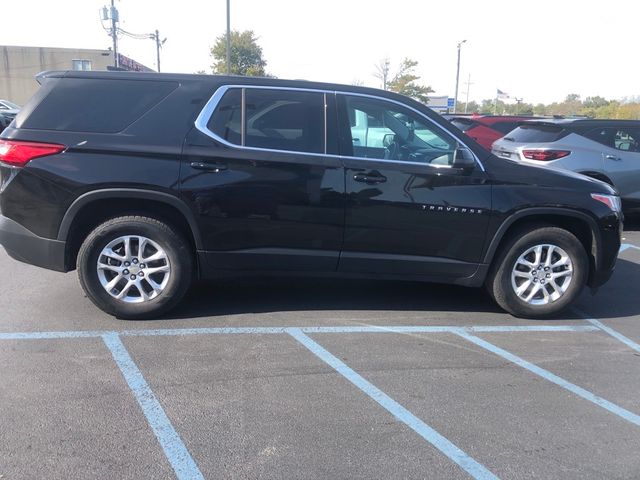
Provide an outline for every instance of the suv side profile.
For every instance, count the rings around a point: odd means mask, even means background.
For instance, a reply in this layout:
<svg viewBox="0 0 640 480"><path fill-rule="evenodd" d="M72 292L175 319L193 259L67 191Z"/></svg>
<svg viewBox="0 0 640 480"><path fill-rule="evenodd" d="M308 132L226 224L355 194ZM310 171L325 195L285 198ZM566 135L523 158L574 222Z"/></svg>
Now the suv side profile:
<svg viewBox="0 0 640 480"><path fill-rule="evenodd" d="M0 242L14 259L62 272L77 269L83 290L100 309L121 318L156 318L178 304L194 279L256 274L339 276L431 281L486 288L497 303L514 315L533 317L551 316L570 304L586 285L594 289L606 282L613 272L620 243L622 221L617 193L604 183L570 173L561 173L494 157L424 105L397 94L362 87L260 78L117 72L48 72L38 76L42 86L0 138Z"/></svg>
<svg viewBox="0 0 640 480"><path fill-rule="evenodd" d="M521 125L503 138L493 144L493 153L500 157L513 159L521 162L544 165L549 167L574 171L605 182L615 187L619 191L625 211L640 210L640 121L627 120L566 119L554 121L532 122Z"/></svg>

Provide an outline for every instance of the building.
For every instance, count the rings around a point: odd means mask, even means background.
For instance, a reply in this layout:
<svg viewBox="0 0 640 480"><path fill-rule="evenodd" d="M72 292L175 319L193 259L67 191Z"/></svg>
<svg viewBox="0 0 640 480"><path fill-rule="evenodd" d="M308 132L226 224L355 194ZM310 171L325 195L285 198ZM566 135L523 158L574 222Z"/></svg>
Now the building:
<svg viewBox="0 0 640 480"><path fill-rule="evenodd" d="M112 70L114 65L113 52L108 50L40 47L0 46L0 99L7 99L22 106L35 92L39 88L34 76L42 71L53 70ZM147 67L119 53L119 64L121 69L137 71L153 71Z"/></svg>

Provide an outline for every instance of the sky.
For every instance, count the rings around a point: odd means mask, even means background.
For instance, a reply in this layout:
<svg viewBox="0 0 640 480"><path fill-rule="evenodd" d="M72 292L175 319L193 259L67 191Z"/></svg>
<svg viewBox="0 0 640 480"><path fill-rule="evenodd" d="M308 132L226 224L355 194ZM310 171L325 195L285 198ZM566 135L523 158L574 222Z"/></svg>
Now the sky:
<svg viewBox="0 0 640 480"><path fill-rule="evenodd" d="M453 96L455 88L457 45L462 39L459 101L465 101L470 74L469 99L495 98L497 88L528 103L562 101L568 93L617 99L640 95L640 62L637 55L640 2L633 0L610 0L605 3L569 0L538 0L534 2L492 0L474 1L384 0L231 0L231 29L254 31L263 50L268 72L280 78L292 78L381 87L374 75L375 65L386 56L391 60L392 70L406 57L418 61L417 74L440 95ZM210 71L210 48L226 28L226 0L116 0L122 28L134 33L149 33L157 29L167 39L161 54L162 71L193 73L200 70ZM112 43L100 23L99 10L108 0L4 0L2 7L3 24L0 30L0 45L12 45L107 49ZM124 37L118 46L122 53L152 68L156 68L155 43L151 40L135 40Z"/></svg>

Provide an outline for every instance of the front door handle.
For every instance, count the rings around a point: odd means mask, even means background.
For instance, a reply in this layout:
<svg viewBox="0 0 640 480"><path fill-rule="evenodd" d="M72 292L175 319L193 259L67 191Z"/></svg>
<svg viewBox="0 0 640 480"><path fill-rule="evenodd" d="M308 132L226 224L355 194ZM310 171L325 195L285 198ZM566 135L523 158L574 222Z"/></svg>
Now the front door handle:
<svg viewBox="0 0 640 480"><path fill-rule="evenodd" d="M367 173L369 174L361 173L357 173L353 175L353 179L358 182L365 183L371 185L382 183L388 181L386 177L377 173Z"/></svg>
<svg viewBox="0 0 640 480"><path fill-rule="evenodd" d="M614 155L608 154L604 156L606 157L605 158L609 160L619 161L622 159L619 157Z"/></svg>
<svg viewBox="0 0 640 480"><path fill-rule="evenodd" d="M222 171L227 170L227 165L198 162L190 162L190 166L195 169L209 171L214 173L218 173Z"/></svg>

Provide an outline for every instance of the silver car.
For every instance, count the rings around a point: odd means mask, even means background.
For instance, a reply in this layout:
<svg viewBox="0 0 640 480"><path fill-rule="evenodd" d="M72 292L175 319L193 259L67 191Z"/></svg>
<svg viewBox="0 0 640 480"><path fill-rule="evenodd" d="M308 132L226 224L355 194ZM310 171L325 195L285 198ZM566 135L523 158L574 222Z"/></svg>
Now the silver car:
<svg viewBox="0 0 640 480"><path fill-rule="evenodd" d="M625 211L640 209L640 121L623 120L562 119L531 122L523 124L492 144L492 153L498 157L510 159L520 162L570 170L604 181L616 187L620 193Z"/></svg>

